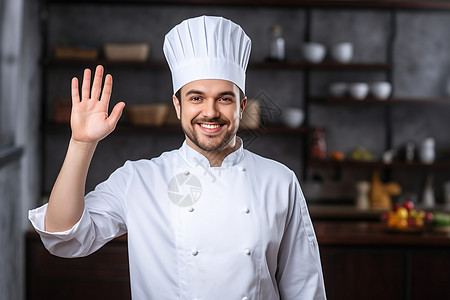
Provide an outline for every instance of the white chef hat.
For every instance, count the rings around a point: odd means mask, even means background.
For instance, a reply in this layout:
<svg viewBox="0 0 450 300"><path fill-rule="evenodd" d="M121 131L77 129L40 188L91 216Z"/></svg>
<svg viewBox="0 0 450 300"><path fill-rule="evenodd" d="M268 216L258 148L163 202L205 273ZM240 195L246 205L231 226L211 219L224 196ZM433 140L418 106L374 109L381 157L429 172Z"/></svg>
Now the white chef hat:
<svg viewBox="0 0 450 300"><path fill-rule="evenodd" d="M165 36L163 50L169 65L172 74L173 88L175 94L181 87L190 82L202 79L221 79L230 81L234 83L245 93L245 74L251 50L251 41L240 26L222 17L204 16L188 19L177 25Z"/></svg>

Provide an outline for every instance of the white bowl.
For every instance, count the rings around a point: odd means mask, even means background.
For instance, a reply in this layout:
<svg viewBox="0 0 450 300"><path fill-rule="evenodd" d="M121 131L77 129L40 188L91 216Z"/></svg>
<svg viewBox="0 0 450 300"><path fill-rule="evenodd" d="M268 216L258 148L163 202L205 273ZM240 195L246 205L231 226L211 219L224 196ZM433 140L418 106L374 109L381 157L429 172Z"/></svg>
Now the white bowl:
<svg viewBox="0 0 450 300"><path fill-rule="evenodd" d="M310 42L312 43L305 43L302 48L303 56L306 61L313 63L317 63L321 62L324 58L326 53L326 47L322 44L318 43L314 43Z"/></svg>
<svg viewBox="0 0 450 300"><path fill-rule="evenodd" d="M331 55L334 60L341 63L346 63L350 62L353 56L353 44L348 42L344 42L346 43L340 43L333 46L331 51Z"/></svg>
<svg viewBox="0 0 450 300"><path fill-rule="evenodd" d="M391 83L383 81L381 82L376 82L372 83L370 87L370 91L373 96L373 97L378 99L383 100L387 99L391 95L392 87Z"/></svg>
<svg viewBox="0 0 450 300"><path fill-rule="evenodd" d="M349 88L349 92L352 97L358 100L362 100L366 98L368 94L369 90L369 85L366 83L352 83Z"/></svg>
<svg viewBox="0 0 450 300"><path fill-rule="evenodd" d="M331 84L330 83L329 89L330 95L333 97L343 97L347 94L348 90L349 87L347 83L340 82L336 82Z"/></svg>
<svg viewBox="0 0 450 300"><path fill-rule="evenodd" d="M302 109L296 108L286 108L282 115L282 120L285 125L292 128L296 128L300 126L303 123L304 119L304 112Z"/></svg>

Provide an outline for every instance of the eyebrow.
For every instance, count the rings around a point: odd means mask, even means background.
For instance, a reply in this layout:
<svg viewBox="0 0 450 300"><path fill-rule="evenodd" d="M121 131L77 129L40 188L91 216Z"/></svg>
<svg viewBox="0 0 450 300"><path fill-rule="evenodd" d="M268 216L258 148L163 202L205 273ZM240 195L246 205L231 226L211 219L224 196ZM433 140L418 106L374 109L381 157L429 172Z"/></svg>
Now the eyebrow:
<svg viewBox="0 0 450 300"><path fill-rule="evenodd" d="M191 95L194 94L200 95L204 95L206 94L202 91L193 89L186 92L185 96ZM220 93L219 92L219 96L223 96L227 95L236 98L236 94L234 92L230 91L225 91Z"/></svg>

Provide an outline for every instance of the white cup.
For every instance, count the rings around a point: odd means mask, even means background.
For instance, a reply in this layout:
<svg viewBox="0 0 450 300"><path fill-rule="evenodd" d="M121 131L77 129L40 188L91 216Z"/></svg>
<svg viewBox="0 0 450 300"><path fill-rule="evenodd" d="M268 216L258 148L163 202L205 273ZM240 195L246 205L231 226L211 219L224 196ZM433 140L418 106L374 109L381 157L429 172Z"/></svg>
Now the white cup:
<svg viewBox="0 0 450 300"><path fill-rule="evenodd" d="M384 81L379 81L381 82L376 82L372 83L370 87L370 91L374 98L381 100L386 100L391 95L392 87L391 83Z"/></svg>
<svg viewBox="0 0 450 300"><path fill-rule="evenodd" d="M329 89L330 95L333 97L344 97L347 93L349 88L347 83L340 82L337 82L330 84Z"/></svg>
<svg viewBox="0 0 450 300"><path fill-rule="evenodd" d="M307 62L316 63L322 62L324 58L326 53L326 48L323 44L311 42L309 43L305 43L302 47L303 56Z"/></svg>
<svg viewBox="0 0 450 300"><path fill-rule="evenodd" d="M347 63L351 61L353 56L353 44L349 42L345 42L343 43L339 43L333 46L331 51L331 55L334 60L341 63Z"/></svg>
<svg viewBox="0 0 450 300"><path fill-rule="evenodd" d="M369 85L366 83L352 83L349 88L349 92L352 97L358 100L362 100L366 98L368 94L369 90Z"/></svg>

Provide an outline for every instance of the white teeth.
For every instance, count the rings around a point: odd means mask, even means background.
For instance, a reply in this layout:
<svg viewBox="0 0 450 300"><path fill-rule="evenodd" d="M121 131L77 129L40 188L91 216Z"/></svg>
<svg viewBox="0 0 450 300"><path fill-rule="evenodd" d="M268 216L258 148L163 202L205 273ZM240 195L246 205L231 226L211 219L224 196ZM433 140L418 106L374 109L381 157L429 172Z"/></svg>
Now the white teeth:
<svg viewBox="0 0 450 300"><path fill-rule="evenodd" d="M200 124L200 126L208 129L215 129L220 127L220 125L206 124Z"/></svg>

